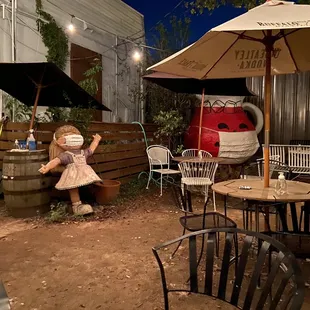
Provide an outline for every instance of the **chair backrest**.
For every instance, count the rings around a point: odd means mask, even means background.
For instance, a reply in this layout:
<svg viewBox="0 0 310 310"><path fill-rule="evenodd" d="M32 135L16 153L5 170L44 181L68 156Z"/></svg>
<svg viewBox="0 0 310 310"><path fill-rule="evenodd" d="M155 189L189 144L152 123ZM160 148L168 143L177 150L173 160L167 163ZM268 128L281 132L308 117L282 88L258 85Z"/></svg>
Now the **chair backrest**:
<svg viewBox="0 0 310 310"><path fill-rule="evenodd" d="M288 164L292 169L293 172L298 173L310 173L310 146L304 146L298 145L300 146L289 146L288 149Z"/></svg>
<svg viewBox="0 0 310 310"><path fill-rule="evenodd" d="M182 154L183 157L197 157L199 154L200 151L202 157L212 157L212 156L209 152L202 150L199 151L198 149L187 149L183 151Z"/></svg>
<svg viewBox="0 0 310 310"><path fill-rule="evenodd" d="M214 179L218 164L214 162L192 161L183 161L178 165L182 175L182 178L203 178L208 179L214 182Z"/></svg>
<svg viewBox="0 0 310 310"><path fill-rule="evenodd" d="M271 155L269 158L269 177L271 178L275 169L277 166L276 162L279 163L280 163L279 158L280 160L280 156L278 155ZM261 158L256 160L258 171L258 175L262 177L264 176L264 158Z"/></svg>
<svg viewBox="0 0 310 310"><path fill-rule="evenodd" d="M169 165L170 161L170 157L172 157L172 155L169 149L163 146L159 145L150 145L146 150L148 157L150 165L161 165L159 164L165 165Z"/></svg>
<svg viewBox="0 0 310 310"><path fill-rule="evenodd" d="M169 309L169 297L172 292L188 292L208 295L224 301L243 310L282 309L298 310L302 307L305 291L304 280L296 258L284 245L270 237L260 233L241 230L233 228L218 228L198 231L164 243L152 249L159 266L164 294L165 310ZM183 240L183 248L189 250L188 254L178 255L178 259L168 263L170 252L174 249L173 245ZM202 259L198 265L197 252L200 251L200 242L197 237L204 237L207 241L203 253ZM221 240L220 245L220 250L216 252L217 240ZM215 252L219 253L219 258L215 257ZM235 260L232 265L232 254Z"/></svg>
<svg viewBox="0 0 310 310"><path fill-rule="evenodd" d="M6 291L2 282L1 280L0 283L0 310L9 310L11 309L8 296L7 295Z"/></svg>

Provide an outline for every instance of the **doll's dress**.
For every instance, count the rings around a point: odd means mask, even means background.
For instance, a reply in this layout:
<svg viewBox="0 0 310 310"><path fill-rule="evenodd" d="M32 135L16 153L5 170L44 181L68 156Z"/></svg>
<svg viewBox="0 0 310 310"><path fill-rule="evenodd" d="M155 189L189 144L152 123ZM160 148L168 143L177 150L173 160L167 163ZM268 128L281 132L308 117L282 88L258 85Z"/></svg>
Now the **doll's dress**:
<svg viewBox="0 0 310 310"><path fill-rule="evenodd" d="M102 181L92 168L87 164L85 150L81 150L79 153L75 153L68 151L64 152L64 155L68 157L69 154L72 158L68 164L63 172L59 181L56 185L55 188L59 190L67 190L84 186L92 184L98 182L102 182ZM86 150L87 152L91 150Z"/></svg>

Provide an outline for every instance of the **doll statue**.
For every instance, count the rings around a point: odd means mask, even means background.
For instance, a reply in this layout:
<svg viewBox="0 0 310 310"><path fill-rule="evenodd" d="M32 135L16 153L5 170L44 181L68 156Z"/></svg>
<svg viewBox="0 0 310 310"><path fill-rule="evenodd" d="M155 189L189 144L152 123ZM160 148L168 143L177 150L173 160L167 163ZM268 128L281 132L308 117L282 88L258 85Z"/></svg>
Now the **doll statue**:
<svg viewBox="0 0 310 310"><path fill-rule="evenodd" d="M60 179L56 185L55 188L59 190L69 190L73 213L77 215L84 215L92 213L93 211L92 207L88 204L83 204L80 199L79 191L79 187L88 185L102 181L92 168L87 163L87 158L93 154L98 146L101 139L101 136L97 134L93 136L93 140L88 149L82 149L84 142L83 137L78 129L70 125L65 125L57 129L54 135L54 138L50 145L50 160L47 164L42 166L39 170L43 175L50 171L58 171L61 165L65 166Z"/></svg>

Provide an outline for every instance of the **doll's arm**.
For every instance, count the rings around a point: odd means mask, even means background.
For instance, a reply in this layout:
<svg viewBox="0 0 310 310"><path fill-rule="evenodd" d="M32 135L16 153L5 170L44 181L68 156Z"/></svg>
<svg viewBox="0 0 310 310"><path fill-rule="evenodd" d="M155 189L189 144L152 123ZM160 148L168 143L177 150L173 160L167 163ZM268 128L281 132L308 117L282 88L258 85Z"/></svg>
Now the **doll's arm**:
<svg viewBox="0 0 310 310"><path fill-rule="evenodd" d="M93 153L94 153L99 144L100 140L101 142L102 137L98 134L94 135L93 136L93 140L89 148L92 152Z"/></svg>
<svg viewBox="0 0 310 310"><path fill-rule="evenodd" d="M40 173L45 174L49 172L51 170L55 168L62 163L61 162L61 161L58 157L49 162L45 165L42 164L41 166L42 166L39 170Z"/></svg>

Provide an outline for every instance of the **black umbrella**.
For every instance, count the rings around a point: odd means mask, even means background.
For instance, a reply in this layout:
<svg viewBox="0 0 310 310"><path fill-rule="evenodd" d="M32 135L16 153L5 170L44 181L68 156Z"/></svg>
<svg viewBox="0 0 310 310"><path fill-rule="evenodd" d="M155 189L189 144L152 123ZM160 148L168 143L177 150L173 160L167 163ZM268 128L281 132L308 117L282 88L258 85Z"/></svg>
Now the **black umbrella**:
<svg viewBox="0 0 310 310"><path fill-rule="evenodd" d="M206 94L211 95L234 96L253 96L254 94L249 91L246 85L246 78L219 79L213 79L201 80L179 76L160 72L154 72L154 73L143 76L143 79L154 83L172 91L177 93L198 94L202 94L204 89Z"/></svg>
<svg viewBox="0 0 310 310"><path fill-rule="evenodd" d="M34 106L30 125L30 129L32 129L37 106L70 107L91 108L106 111L112 111L89 94L53 63L44 63L0 63L0 88L23 103L29 106Z"/></svg>
<svg viewBox="0 0 310 310"><path fill-rule="evenodd" d="M201 141L202 121L204 101L204 95L206 94L210 95L235 96L254 96L254 94L248 90L245 78L219 79L210 79L202 80L179 76L160 72L155 72L148 75L143 76L144 79L154 83L172 91L178 93L198 94L202 94L201 108L200 113L199 133L198 142L198 150L200 150Z"/></svg>

